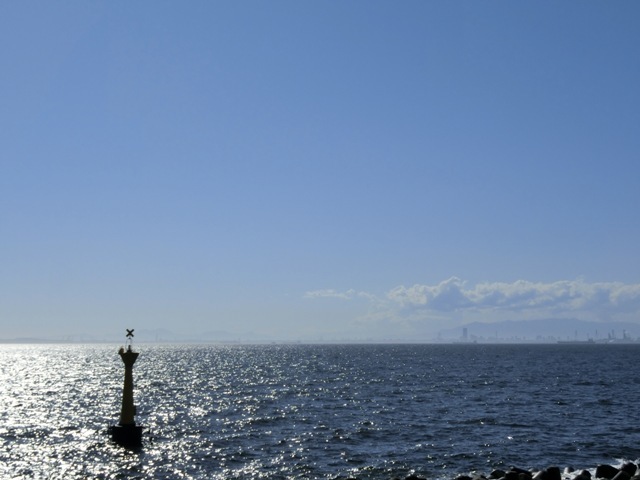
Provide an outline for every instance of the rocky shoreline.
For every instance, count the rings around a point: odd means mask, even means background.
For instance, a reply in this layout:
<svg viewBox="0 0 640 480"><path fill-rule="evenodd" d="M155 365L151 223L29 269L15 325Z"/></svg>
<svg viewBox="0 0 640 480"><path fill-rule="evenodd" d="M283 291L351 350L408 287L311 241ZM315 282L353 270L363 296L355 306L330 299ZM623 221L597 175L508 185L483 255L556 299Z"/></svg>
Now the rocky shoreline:
<svg viewBox="0 0 640 480"><path fill-rule="evenodd" d="M570 480L640 480L640 470L637 464L630 462L624 462L619 468L611 465L603 464L597 466L593 475L590 470L585 469L578 471L570 467L563 470L556 466L551 466L541 470L536 470L532 471L515 467L512 467L508 470L502 470L498 469L494 470L488 475L481 474L463 475L456 476L453 480ZM412 474L403 478L394 477L390 480L428 480L428 478L417 474ZM358 477L352 477L345 480L358 480Z"/></svg>

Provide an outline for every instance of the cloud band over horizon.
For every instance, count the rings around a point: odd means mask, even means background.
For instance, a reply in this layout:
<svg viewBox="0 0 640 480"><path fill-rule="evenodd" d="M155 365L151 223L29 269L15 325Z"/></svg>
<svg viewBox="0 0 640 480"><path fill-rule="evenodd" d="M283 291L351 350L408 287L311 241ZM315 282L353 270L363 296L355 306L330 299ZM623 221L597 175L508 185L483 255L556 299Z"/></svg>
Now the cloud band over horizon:
<svg viewBox="0 0 640 480"><path fill-rule="evenodd" d="M495 318L506 315L520 317L581 315L603 320L611 320L619 317L640 314L640 284L625 284L621 282L608 282L588 283L582 280L564 280L547 283L519 280L511 283L501 282L484 282L471 285L457 277L452 277L434 285L416 284L408 287L403 285L396 286L380 296L352 289L342 292L331 289L305 292L305 298L330 298L348 300L356 298L366 298L375 303L380 311L376 317L384 310L389 317L414 319L422 313L427 320L431 314L440 317L457 313Z"/></svg>

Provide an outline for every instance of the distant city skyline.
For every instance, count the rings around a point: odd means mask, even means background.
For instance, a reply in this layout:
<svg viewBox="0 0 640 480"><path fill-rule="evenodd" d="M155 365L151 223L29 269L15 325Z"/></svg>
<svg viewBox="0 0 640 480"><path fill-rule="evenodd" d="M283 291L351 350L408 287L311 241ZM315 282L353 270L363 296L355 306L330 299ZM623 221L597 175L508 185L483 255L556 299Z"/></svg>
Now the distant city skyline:
<svg viewBox="0 0 640 480"><path fill-rule="evenodd" d="M640 344L640 325L636 322L608 322L586 321L568 318L548 318L532 320L511 320L492 322L473 322L442 330L433 335L423 335L403 336L399 334L385 336L370 336L365 333L359 336L325 335L291 338L278 337L277 333L261 334L250 332L211 330L202 332L184 331L174 331L161 328L137 331L133 343L166 345L173 344L247 345L274 344L357 344L368 343L419 344L504 343L552 344L561 343L623 344ZM38 335L29 337L0 338L0 343L54 343L75 344L79 343L120 344L126 343L122 332L109 331L100 333L75 332L71 334Z"/></svg>
<svg viewBox="0 0 640 480"><path fill-rule="evenodd" d="M310 338L428 338L472 322L574 318L591 321L640 323L640 161L640 64L634 51L640 42L638 2L405 2L398 4L375 1L330 3L170 2L32 4L14 1L0 6L2 108L0 121L0 338L118 334L126 328L188 332L220 331L293 341Z"/></svg>

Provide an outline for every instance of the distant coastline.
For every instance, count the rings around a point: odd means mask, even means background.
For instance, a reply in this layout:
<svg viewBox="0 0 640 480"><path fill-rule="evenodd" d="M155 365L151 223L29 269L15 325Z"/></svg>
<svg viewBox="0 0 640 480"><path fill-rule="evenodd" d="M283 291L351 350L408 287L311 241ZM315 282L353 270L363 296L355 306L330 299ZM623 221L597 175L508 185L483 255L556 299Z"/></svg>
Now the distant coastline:
<svg viewBox="0 0 640 480"><path fill-rule="evenodd" d="M307 340L293 341L271 341L235 340L237 341L184 339L185 340L141 340L137 343L145 345L217 345L224 346L277 345L446 345L459 346L510 345L542 346L547 345L572 346L581 345L591 346L616 345L640 345L640 339L564 340L500 339L488 339L465 341L450 339L442 340L404 340L400 339L378 340L356 340L322 341ZM18 338L0 339L0 345L92 345L112 345L121 344L122 341L115 339L56 339L20 337Z"/></svg>
<svg viewBox="0 0 640 480"><path fill-rule="evenodd" d="M488 323L473 322L437 332L424 332L420 335L391 337L377 336L347 332L318 333L314 335L297 336L292 331L288 337L279 337L273 333L214 329L198 332L177 332L163 328L146 329L142 327L136 328L136 342L148 344L209 344L232 345L295 344L565 344L569 345L612 344L640 344L640 325L629 322L592 322L569 318L549 318L523 321L503 321ZM122 341L120 337L104 331L98 332L50 333L46 331L28 332L4 332L8 338L0 338L0 344L118 344Z"/></svg>

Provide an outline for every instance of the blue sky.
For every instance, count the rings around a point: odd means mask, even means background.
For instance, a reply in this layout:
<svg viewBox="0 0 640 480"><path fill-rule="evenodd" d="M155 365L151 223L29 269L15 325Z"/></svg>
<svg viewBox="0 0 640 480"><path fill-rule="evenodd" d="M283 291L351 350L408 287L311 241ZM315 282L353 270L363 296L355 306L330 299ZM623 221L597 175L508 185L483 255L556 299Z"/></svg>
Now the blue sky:
<svg viewBox="0 0 640 480"><path fill-rule="evenodd" d="M640 134L640 31L638 2L377 2L178 2L8 2L0 6L0 211L0 337L107 333L129 327L194 332L222 330L240 335L250 332L278 339L418 338L470 321L556 317L640 321Z"/></svg>

